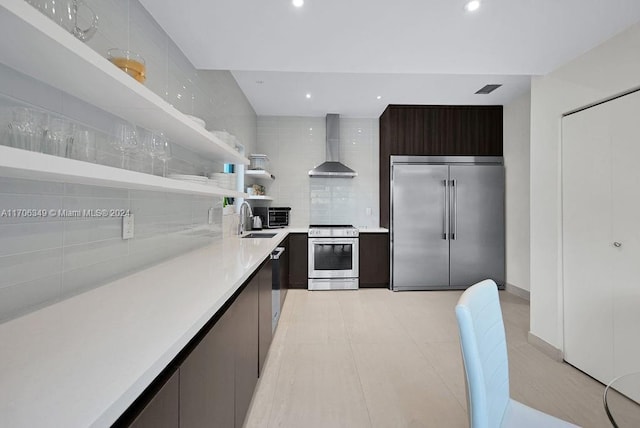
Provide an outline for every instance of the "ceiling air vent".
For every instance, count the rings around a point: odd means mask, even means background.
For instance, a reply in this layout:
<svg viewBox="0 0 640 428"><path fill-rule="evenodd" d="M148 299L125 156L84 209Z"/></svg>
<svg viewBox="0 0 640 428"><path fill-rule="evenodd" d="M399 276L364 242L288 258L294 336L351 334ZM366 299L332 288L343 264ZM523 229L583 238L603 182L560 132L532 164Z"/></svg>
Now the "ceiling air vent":
<svg viewBox="0 0 640 428"><path fill-rule="evenodd" d="M474 93L477 94L489 94L498 88L502 86L501 84L488 84L483 87L476 92Z"/></svg>

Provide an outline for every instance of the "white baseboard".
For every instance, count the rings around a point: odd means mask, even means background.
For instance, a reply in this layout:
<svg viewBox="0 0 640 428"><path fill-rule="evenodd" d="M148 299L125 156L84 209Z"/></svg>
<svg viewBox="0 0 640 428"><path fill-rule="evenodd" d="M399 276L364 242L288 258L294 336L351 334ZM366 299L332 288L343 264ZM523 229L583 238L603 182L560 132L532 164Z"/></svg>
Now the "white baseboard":
<svg viewBox="0 0 640 428"><path fill-rule="evenodd" d="M563 361L563 354L562 350L555 347L544 340L535 335L530 331L528 333L528 343L530 344L548 356L556 361L561 362Z"/></svg>
<svg viewBox="0 0 640 428"><path fill-rule="evenodd" d="M529 290L524 289L508 283L505 283L505 291L515 295L528 301L530 301L530 294Z"/></svg>

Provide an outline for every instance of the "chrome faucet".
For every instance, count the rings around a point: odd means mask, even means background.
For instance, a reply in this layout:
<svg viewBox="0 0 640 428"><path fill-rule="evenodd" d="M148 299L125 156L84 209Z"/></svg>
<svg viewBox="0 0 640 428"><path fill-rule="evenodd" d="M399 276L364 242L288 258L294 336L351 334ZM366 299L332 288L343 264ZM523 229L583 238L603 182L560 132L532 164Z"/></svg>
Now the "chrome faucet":
<svg viewBox="0 0 640 428"><path fill-rule="evenodd" d="M253 215L251 207L247 201L245 199L240 206L239 214L240 218L238 228L238 235L242 235L246 230L247 232L246 217L247 219L244 208L246 206L248 213L249 219L254 216Z"/></svg>

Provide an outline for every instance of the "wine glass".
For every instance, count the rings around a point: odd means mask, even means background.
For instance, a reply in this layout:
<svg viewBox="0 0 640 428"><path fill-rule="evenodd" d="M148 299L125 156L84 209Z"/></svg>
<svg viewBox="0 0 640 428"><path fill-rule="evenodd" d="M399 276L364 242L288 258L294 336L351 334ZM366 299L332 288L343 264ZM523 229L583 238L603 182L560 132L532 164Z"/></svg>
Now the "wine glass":
<svg viewBox="0 0 640 428"><path fill-rule="evenodd" d="M139 150L139 144L136 126L127 122L119 122L116 126L115 133L115 137L112 142L115 147L121 153L121 163L120 167L124 169L130 169L130 160Z"/></svg>
<svg viewBox="0 0 640 428"><path fill-rule="evenodd" d="M153 152L155 157L161 161L163 165L162 172L162 176L166 178L167 172L167 163L171 158L171 148L169 143L165 136L161 133L156 133L153 142Z"/></svg>
<svg viewBox="0 0 640 428"><path fill-rule="evenodd" d="M150 159L151 167L151 174L155 174L155 160L158 156L159 152L163 150L164 142L166 141L163 134L161 132L152 131L145 133L142 143L142 152L147 155Z"/></svg>

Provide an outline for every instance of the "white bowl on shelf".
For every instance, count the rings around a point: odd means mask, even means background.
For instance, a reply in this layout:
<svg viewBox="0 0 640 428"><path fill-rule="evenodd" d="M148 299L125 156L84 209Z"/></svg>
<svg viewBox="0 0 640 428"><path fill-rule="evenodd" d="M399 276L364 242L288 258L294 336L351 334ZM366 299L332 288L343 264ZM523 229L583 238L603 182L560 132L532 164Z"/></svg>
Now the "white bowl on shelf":
<svg viewBox="0 0 640 428"><path fill-rule="evenodd" d="M230 190L234 190L236 186L236 173L213 173L209 175L210 180L210 184L221 188Z"/></svg>
<svg viewBox="0 0 640 428"><path fill-rule="evenodd" d="M209 180L207 177L195 175L175 174L168 174L167 177L172 179L191 182L202 184L207 184Z"/></svg>
<svg viewBox="0 0 640 428"><path fill-rule="evenodd" d="M234 135L229 133L225 131L211 130L213 131L209 131L210 133L232 148L235 148L236 146L237 139Z"/></svg>
<svg viewBox="0 0 640 428"><path fill-rule="evenodd" d="M185 115L185 116L197 124L203 127L203 129L206 125L206 121L201 118L194 116L186 114Z"/></svg>

